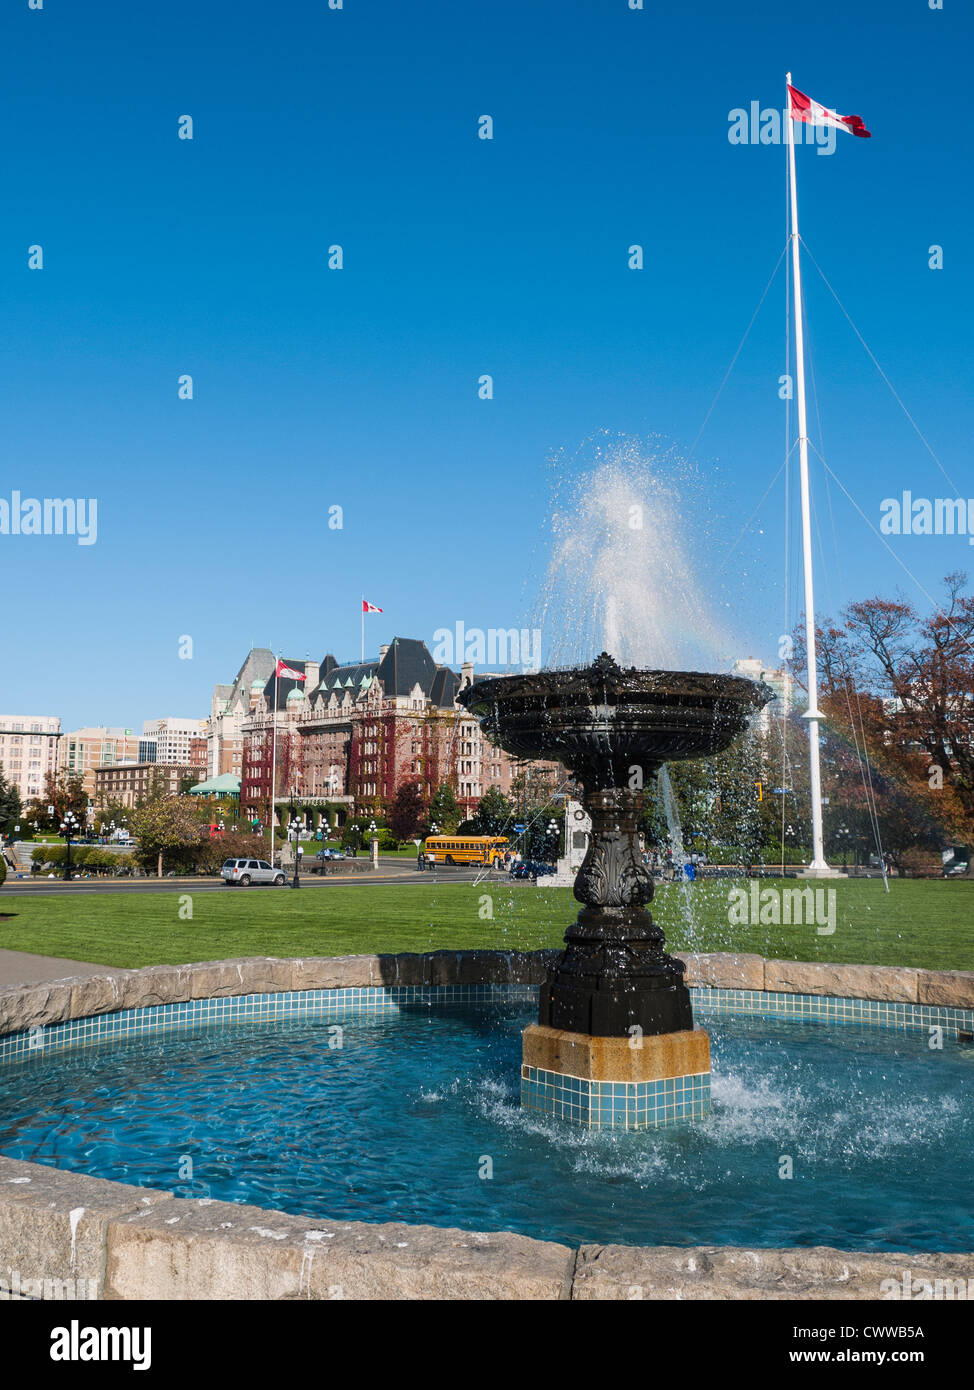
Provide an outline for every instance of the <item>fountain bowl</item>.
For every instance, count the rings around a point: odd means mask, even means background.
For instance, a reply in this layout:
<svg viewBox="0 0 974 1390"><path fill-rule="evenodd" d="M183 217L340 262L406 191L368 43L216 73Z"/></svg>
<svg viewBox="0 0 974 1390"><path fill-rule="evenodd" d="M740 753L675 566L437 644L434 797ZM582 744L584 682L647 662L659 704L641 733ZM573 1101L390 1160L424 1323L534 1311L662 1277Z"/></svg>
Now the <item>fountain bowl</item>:
<svg viewBox="0 0 974 1390"><path fill-rule="evenodd" d="M560 761L582 782L588 793L631 784L633 766L641 767L645 783L649 772L667 762L705 757L721 752L746 729L751 717L775 696L767 685L731 675L622 668L604 651L590 666L482 679L460 691L457 700L479 719L488 736L518 758Z"/></svg>

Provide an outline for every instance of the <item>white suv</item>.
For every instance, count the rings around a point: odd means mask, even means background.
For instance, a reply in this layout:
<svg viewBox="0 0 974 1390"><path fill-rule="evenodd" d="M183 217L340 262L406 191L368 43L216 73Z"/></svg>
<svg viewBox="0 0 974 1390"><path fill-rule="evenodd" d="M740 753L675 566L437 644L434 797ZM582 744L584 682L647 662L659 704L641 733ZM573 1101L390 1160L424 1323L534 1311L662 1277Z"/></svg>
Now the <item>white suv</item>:
<svg viewBox="0 0 974 1390"><path fill-rule="evenodd" d="M228 887L234 884L249 886L253 883L270 883L278 886L286 884L285 873L263 860L241 859L226 859L220 873Z"/></svg>

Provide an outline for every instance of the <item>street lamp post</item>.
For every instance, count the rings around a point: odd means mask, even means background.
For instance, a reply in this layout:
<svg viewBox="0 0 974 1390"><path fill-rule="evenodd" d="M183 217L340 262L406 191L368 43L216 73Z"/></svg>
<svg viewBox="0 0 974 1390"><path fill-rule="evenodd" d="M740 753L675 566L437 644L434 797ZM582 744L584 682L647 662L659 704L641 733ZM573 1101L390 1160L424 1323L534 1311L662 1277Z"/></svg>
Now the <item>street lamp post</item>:
<svg viewBox="0 0 974 1390"><path fill-rule="evenodd" d="M844 823L839 828L836 837L842 847L843 861L843 872L847 871L847 856L848 846L851 839L851 832Z"/></svg>
<svg viewBox="0 0 974 1390"><path fill-rule="evenodd" d="M77 832L80 824L73 812L68 809L61 823L61 830L65 837L66 845L66 860L64 877L65 881L71 881L71 862L70 855L72 834Z"/></svg>
<svg viewBox="0 0 974 1390"><path fill-rule="evenodd" d="M295 889L300 888L299 871L299 833L302 823L295 814L290 820L288 828L293 834L294 838L294 868L292 886Z"/></svg>

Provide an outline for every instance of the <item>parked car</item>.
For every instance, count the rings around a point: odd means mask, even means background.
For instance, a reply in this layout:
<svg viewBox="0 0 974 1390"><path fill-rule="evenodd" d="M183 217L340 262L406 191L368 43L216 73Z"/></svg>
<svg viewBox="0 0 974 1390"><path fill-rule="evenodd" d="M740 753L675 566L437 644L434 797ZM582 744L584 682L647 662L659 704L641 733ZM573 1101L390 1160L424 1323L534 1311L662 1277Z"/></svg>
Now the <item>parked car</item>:
<svg viewBox="0 0 974 1390"><path fill-rule="evenodd" d="M970 852L967 846L959 845L952 845L942 852L942 872L944 877L950 877L964 875L969 871Z"/></svg>
<svg viewBox="0 0 974 1390"><path fill-rule="evenodd" d="M524 861L515 865L510 871L509 876L515 879L528 879L535 880L540 877L556 873L555 866L539 861Z"/></svg>
<svg viewBox="0 0 974 1390"><path fill-rule="evenodd" d="M344 860L346 857L343 851L325 847L316 853L315 858L319 860Z"/></svg>
<svg viewBox="0 0 974 1390"><path fill-rule="evenodd" d="M286 877L283 871L275 868L267 861L252 859L227 859L221 868L221 875L227 886L237 885L246 886L262 883L273 884L279 886L285 884Z"/></svg>

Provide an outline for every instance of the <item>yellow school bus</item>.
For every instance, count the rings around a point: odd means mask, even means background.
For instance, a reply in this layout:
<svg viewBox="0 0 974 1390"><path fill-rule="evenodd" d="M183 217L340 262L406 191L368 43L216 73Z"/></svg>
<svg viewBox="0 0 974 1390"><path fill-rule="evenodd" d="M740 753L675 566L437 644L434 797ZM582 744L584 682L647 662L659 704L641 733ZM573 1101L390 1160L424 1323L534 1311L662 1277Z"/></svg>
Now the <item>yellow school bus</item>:
<svg viewBox="0 0 974 1390"><path fill-rule="evenodd" d="M504 837L496 836L461 836L444 834L429 837L425 840L423 848L425 855L436 863L488 865L497 866L502 862L502 855L509 842Z"/></svg>

